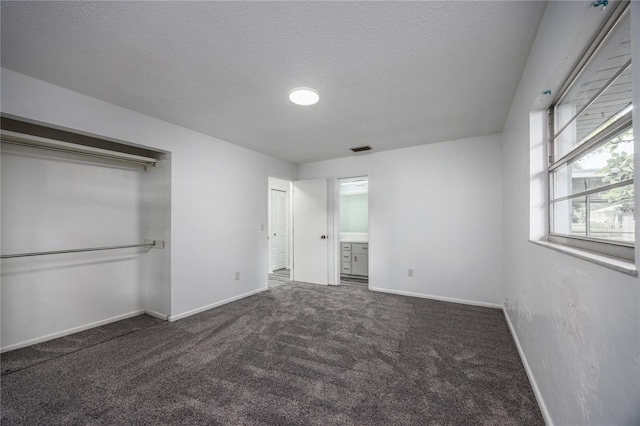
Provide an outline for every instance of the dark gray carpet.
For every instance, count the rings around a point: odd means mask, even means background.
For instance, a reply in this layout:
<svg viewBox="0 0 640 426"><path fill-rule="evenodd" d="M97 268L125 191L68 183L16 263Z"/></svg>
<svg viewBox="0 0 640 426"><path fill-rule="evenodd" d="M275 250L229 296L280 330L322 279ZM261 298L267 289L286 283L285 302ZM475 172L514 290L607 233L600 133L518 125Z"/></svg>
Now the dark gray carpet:
<svg viewBox="0 0 640 426"><path fill-rule="evenodd" d="M0 355L0 364L2 368L2 376L45 362L104 342L165 322L161 320L147 315L140 315L135 317L119 321L49 341L4 353Z"/></svg>
<svg viewBox="0 0 640 426"><path fill-rule="evenodd" d="M211 425L432 425L438 424L535 425L544 424L502 313L498 310L377 293L351 286L331 287L284 282L268 291L176 322L153 326L5 375L2 379L2 425L68 424Z"/></svg>

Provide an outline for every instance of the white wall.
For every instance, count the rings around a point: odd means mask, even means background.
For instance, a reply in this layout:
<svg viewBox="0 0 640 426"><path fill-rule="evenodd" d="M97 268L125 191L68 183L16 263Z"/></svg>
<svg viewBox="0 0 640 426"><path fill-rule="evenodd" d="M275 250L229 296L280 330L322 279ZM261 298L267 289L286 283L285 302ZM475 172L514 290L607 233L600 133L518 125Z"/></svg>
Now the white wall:
<svg viewBox="0 0 640 426"><path fill-rule="evenodd" d="M205 135L110 104L83 95L6 69L2 69L2 113L11 115L170 152L171 199L169 248L171 257L170 268L170 317L175 319L267 288L267 249L266 228L262 232L260 225L267 223L267 199L265 195L265 183L269 175L292 179L296 178L296 166ZM167 304L157 300L152 305L162 310ZM167 283L160 283L161 291L168 292ZM233 274L240 271L241 280L235 281ZM2 294L3 303L9 303L6 296ZM157 279L167 279L159 273ZM165 217L156 220L170 220Z"/></svg>
<svg viewBox="0 0 640 426"><path fill-rule="evenodd" d="M330 257L329 276L336 277L337 244L335 238L337 227L333 214L338 191L337 177L369 176L369 284L372 289L411 295L460 300L483 304L496 305L500 303L501 265L501 194L500 135L487 136L453 141L299 165L299 179L309 179L319 177L329 177L329 229L335 231L329 235L329 242L334 251ZM414 269L414 278L407 277L408 268Z"/></svg>
<svg viewBox="0 0 640 426"><path fill-rule="evenodd" d="M578 31L585 32L584 15L605 16L585 2L550 2L547 7L506 123L503 135L504 275L504 304L536 386L542 398L542 407L548 421L560 425L592 425L637 424L639 420L640 385L638 363L640 348L640 295L637 278L527 242L531 231L534 236L539 226L529 222L541 220L536 202L540 197L535 187L530 194L529 162L536 163L540 150L530 152L530 135L536 133L536 129L530 127L530 112L542 109L545 102L541 95L544 90L551 88L566 74L581 50L569 48L575 39L589 40L589 35L575 36ZM638 11L640 3L635 2L635 41L640 41ZM638 83L639 50L636 43L634 50L635 78ZM634 103L639 106L638 87L636 83ZM534 113L532 123L539 123L539 114Z"/></svg>

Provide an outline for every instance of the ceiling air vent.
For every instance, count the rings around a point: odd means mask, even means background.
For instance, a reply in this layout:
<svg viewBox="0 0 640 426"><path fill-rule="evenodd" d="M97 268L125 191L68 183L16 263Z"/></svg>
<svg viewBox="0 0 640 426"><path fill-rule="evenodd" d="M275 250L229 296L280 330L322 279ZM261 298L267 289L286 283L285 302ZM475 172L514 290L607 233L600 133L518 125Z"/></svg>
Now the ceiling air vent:
<svg viewBox="0 0 640 426"><path fill-rule="evenodd" d="M360 147L349 148L354 152L359 152L368 151L372 149L370 146L362 146Z"/></svg>

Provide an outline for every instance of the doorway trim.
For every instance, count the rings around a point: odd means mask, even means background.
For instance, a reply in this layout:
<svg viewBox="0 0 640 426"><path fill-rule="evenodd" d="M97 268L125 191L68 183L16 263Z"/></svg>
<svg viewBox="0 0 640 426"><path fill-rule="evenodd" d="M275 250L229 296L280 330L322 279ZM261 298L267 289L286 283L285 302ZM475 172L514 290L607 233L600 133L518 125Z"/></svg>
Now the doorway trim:
<svg viewBox="0 0 640 426"><path fill-rule="evenodd" d="M271 202L270 209L270 214L268 226L268 236L270 253L269 264L269 271L271 272L282 269L286 269L289 263L288 254L289 250L288 237L289 232L287 228L288 222L287 198L288 194L286 190L270 187L270 198Z"/></svg>

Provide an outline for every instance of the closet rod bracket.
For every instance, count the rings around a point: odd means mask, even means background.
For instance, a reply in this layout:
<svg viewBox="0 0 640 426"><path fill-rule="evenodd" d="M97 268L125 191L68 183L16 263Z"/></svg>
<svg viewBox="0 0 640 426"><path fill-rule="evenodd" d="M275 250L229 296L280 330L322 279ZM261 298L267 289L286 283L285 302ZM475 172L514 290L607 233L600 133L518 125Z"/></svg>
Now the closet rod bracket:
<svg viewBox="0 0 640 426"><path fill-rule="evenodd" d="M164 168L165 159L161 159L154 162L146 163L144 166L145 172L147 172L158 169Z"/></svg>
<svg viewBox="0 0 640 426"><path fill-rule="evenodd" d="M148 244L152 244L151 248L165 249L165 241L163 240L145 240L145 243Z"/></svg>

